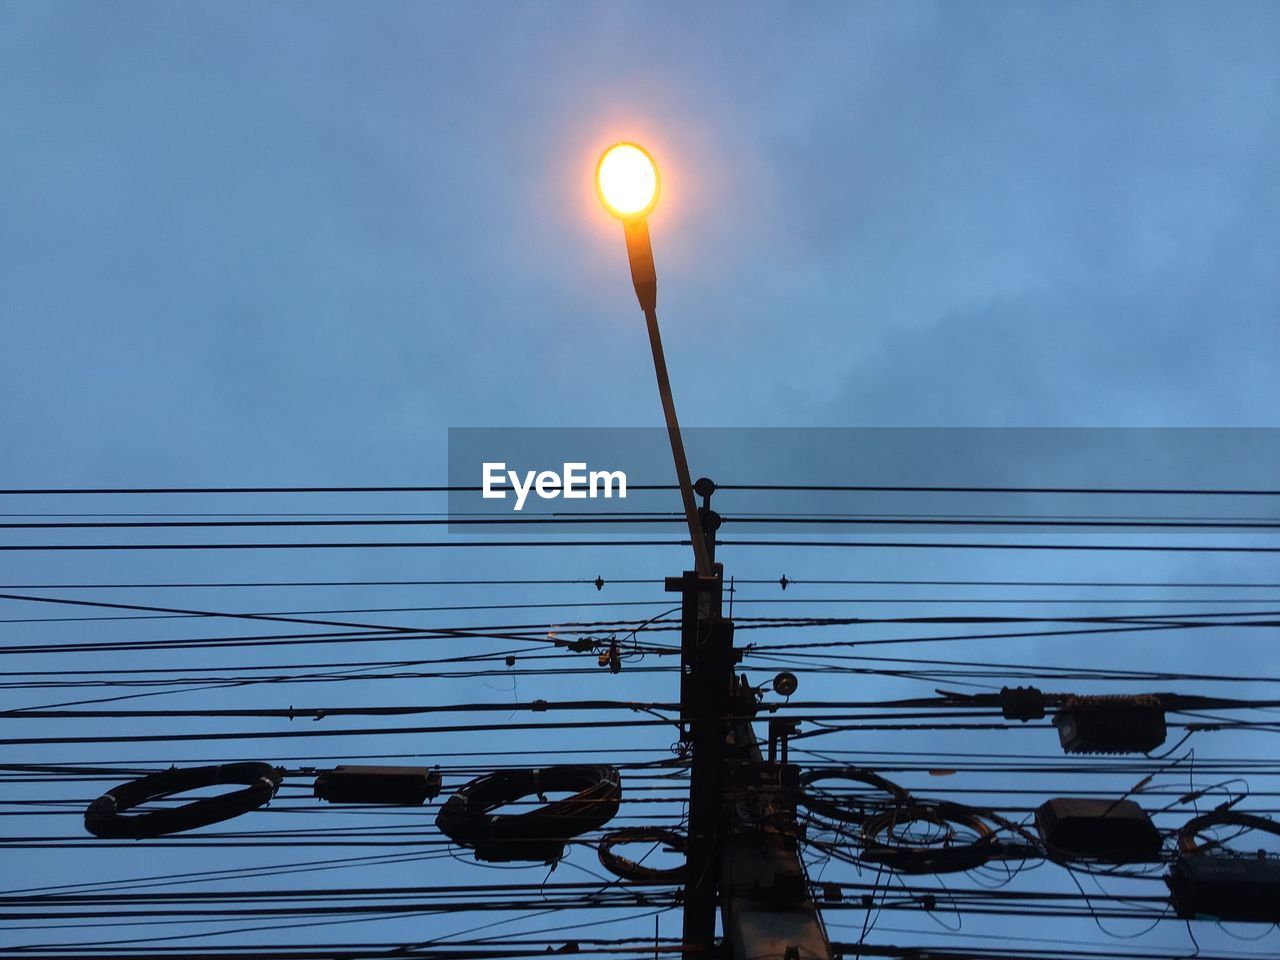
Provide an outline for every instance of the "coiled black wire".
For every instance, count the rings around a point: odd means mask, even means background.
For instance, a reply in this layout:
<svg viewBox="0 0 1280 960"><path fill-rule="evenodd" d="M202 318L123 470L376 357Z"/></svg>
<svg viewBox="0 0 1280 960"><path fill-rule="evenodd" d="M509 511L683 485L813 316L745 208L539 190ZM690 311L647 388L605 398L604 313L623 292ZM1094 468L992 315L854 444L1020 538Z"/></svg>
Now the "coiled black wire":
<svg viewBox="0 0 1280 960"><path fill-rule="evenodd" d="M127 782L109 790L90 804L84 815L85 828L94 836L113 839L141 839L181 832L230 819L263 806L274 796L283 776L283 769L262 762L241 762L183 769L175 768ZM160 809L133 815L123 813L148 801L194 789L223 784L243 784L245 788L214 797L198 799L178 807Z"/></svg>
<svg viewBox="0 0 1280 960"><path fill-rule="evenodd" d="M994 831L975 810L958 804L943 802L930 802L897 807L864 821L862 828L863 851L862 858L868 862L879 863L897 872L912 874L963 872L981 866L997 852L998 842ZM910 844L901 842L892 835L893 831L911 823L927 823L942 829L941 843ZM952 845L957 835L956 827L966 827L976 835L972 840Z"/></svg>
<svg viewBox="0 0 1280 960"><path fill-rule="evenodd" d="M1186 856L1202 855L1210 848L1223 845L1210 840L1199 839L1200 833L1206 828L1214 826L1235 826L1243 828L1241 832L1256 830L1280 836L1280 823L1259 815L1230 810L1214 810L1193 818L1181 827L1177 834L1177 846L1179 855Z"/></svg>
<svg viewBox="0 0 1280 960"><path fill-rule="evenodd" d="M561 858L568 840L608 823L618 811L622 793L619 769L603 765L563 765L554 767L500 771L475 779L458 789L441 808L436 819L437 827L457 844L472 849L477 859L495 862L523 861L550 862ZM523 814L495 815L490 811L530 795L544 799L547 791L574 791L573 796L546 804Z"/></svg>
<svg viewBox="0 0 1280 960"><path fill-rule="evenodd" d="M905 789L873 771L853 766L838 768L809 770L802 773L800 780L801 791L800 802L810 811L841 823L860 823L873 812L880 812L887 803L900 807L908 804L911 798ZM842 796L813 788L818 781L831 779L846 780L867 785L884 794L871 802L860 797Z"/></svg>
<svg viewBox="0 0 1280 960"><path fill-rule="evenodd" d="M682 883L686 873L684 865L668 868L657 868L649 867L613 852L613 846L630 843L661 843L678 853L686 853L687 845L685 836L672 830L652 827L635 827L612 831L601 838L598 847L598 854L601 864L613 874L623 879L643 882Z"/></svg>

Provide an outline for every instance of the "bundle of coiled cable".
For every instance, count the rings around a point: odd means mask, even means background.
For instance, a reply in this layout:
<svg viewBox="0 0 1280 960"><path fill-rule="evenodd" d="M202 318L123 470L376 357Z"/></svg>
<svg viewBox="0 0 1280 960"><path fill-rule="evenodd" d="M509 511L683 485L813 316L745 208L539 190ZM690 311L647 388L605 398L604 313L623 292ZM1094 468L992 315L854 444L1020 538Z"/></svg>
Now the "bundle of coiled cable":
<svg viewBox="0 0 1280 960"><path fill-rule="evenodd" d="M910 796L905 789L873 771L853 766L835 768L812 769L804 772L800 779L800 801L808 810L838 823L860 823L872 814L882 811L886 805L901 807L910 803ZM819 781L832 779L849 781L871 787L875 794L866 796L841 795L814 787Z"/></svg>
<svg viewBox="0 0 1280 960"><path fill-rule="evenodd" d="M622 794L620 774L616 767L601 765L564 765L551 767L500 771L475 779L458 789L441 808L436 819L437 827L457 844L472 849L477 859L492 862L528 861L549 863L562 857L568 840L608 823L617 814ZM493 810L532 795L545 801L545 793L571 791L573 795L520 814L493 814Z"/></svg>
<svg viewBox="0 0 1280 960"><path fill-rule="evenodd" d="M992 828L975 809L948 802L929 802L897 807L865 820L862 826L862 860L882 864L894 871L911 874L931 874L967 871L983 865L998 852L998 839ZM906 832L920 824L931 825L933 836L913 837ZM961 837L961 830L969 830L971 837Z"/></svg>
<svg viewBox="0 0 1280 960"><path fill-rule="evenodd" d="M97 837L115 839L143 839L185 831L230 819L263 806L274 796L283 776L283 769L261 762L241 762L192 768L173 768L116 786L92 802L84 814L85 829ZM225 784L242 784L245 788L213 797L201 798L179 806L130 815L123 813L148 801L199 788Z"/></svg>
<svg viewBox="0 0 1280 960"><path fill-rule="evenodd" d="M1212 849L1225 849L1224 843L1202 836L1203 832L1208 828L1216 826L1231 826L1240 828L1240 834L1253 830L1280 836L1280 823L1263 816L1227 809L1216 809L1195 817L1182 826L1177 833L1177 852L1183 856L1203 855Z"/></svg>
<svg viewBox="0 0 1280 960"><path fill-rule="evenodd" d="M684 865L668 868L649 867L614 852L613 848L618 845L634 843L664 844L668 849L678 853L684 853L688 850L685 835L667 829L651 827L632 827L609 832L599 841L598 854L601 864L614 875L627 880L642 882L677 883L683 882L686 870Z"/></svg>

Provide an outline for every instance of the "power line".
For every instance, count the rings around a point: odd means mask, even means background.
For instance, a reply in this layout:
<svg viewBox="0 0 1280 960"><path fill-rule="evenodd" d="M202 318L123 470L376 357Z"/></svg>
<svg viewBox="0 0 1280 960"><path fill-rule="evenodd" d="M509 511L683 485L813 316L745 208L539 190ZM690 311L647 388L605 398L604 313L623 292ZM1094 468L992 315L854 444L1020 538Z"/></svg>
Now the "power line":
<svg viewBox="0 0 1280 960"><path fill-rule="evenodd" d="M41 552L255 550L406 549L596 547L677 547L690 545L688 540L656 540L614 539L610 540L493 540L333 542L207 543L95 544L2 544L0 551ZM987 550L1171 552L1194 553L1261 554L1280 553L1280 547L1210 545L1114 544L1055 544L1021 543L789 540L720 540L723 547L780 547L890 549L942 549Z"/></svg>
<svg viewBox="0 0 1280 960"><path fill-rule="evenodd" d="M718 483L715 488L720 491L739 491L886 492L1036 494L1231 496L1280 496L1280 490L1260 488L1183 488L935 485L780 484ZM237 494L314 493L424 493L483 492L480 485L423 485L409 486L368 485L364 486L257 486L46 488L0 488L0 496L53 495ZM675 484L629 484L627 489L662 491L678 490Z"/></svg>
<svg viewBox="0 0 1280 960"><path fill-rule="evenodd" d="M780 540L719 540L718 545L726 547L786 547L884 549L942 549L987 550L1164 552L1247 554L1255 553L1264 554L1280 553L1280 547L1183 545L1095 544L1069 544L946 542L830 541L818 540Z"/></svg>
<svg viewBox="0 0 1280 960"><path fill-rule="evenodd" d="M0 551L39 552L95 551L208 550L309 549L403 549L498 548L595 547L629 547L688 546L688 540L520 540L388 542L331 542L309 543L300 542L256 543L129 544L0 544Z"/></svg>
<svg viewBox="0 0 1280 960"><path fill-rule="evenodd" d="M266 581L164 582L107 583L79 582L0 584L2 590L63 589L281 588L315 587L494 586L595 585L595 578L537 579L504 579L362 580ZM930 579L890 579L735 578L735 583L742 585L778 585L785 579L786 585L926 586L1063 587L1206 589L1226 588L1249 589L1280 589L1280 582L1200 581L1005 580L973 579L944 580ZM609 584L646 585L662 584L662 578L600 578L600 589Z"/></svg>
<svg viewBox="0 0 1280 960"><path fill-rule="evenodd" d="M645 514L623 515L616 512L604 515L455 516L428 518L292 519L218 520L130 520L54 522L0 522L0 530L215 529L374 527L580 525L645 524L681 525L683 517ZM1266 531L1280 529L1280 523L1269 519L1221 518L1210 520L1172 519L1126 519L1102 517L1079 519L1025 517L1015 518L959 518L944 516L916 518L889 515L870 517L830 515L815 517L788 515L770 516L729 514L721 517L722 524L842 526L873 526L970 527L1128 529Z"/></svg>

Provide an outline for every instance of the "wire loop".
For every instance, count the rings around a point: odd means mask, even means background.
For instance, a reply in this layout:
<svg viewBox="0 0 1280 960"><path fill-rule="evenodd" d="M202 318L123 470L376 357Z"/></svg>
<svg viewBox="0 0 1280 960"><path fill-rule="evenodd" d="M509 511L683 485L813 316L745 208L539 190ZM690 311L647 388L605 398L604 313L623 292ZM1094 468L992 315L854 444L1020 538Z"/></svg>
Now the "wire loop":
<svg viewBox="0 0 1280 960"><path fill-rule="evenodd" d="M610 832L601 839L598 846L598 854L601 864L613 874L623 879L641 882L683 883L686 869L684 865L668 868L649 867L613 852L613 846L632 843L645 843L664 844L676 853L687 853L687 841L684 835L667 829L648 827L633 827Z"/></svg>
<svg viewBox="0 0 1280 960"><path fill-rule="evenodd" d="M910 795L905 789L873 771L853 766L839 768L807 770L801 775L800 784L802 791L799 801L812 812L842 823L860 823L870 815L871 809L880 810L886 804L905 807L910 801ZM828 779L847 780L867 785L885 794L882 798L843 797L810 788L819 781Z"/></svg>
<svg viewBox="0 0 1280 960"><path fill-rule="evenodd" d="M1244 831L1257 830L1270 834L1280 836L1280 823L1262 816L1230 810L1214 810L1191 819L1178 830L1177 837L1177 845L1178 853L1183 856L1193 856L1202 855L1211 848L1223 846L1219 841L1199 839L1200 832L1208 827L1223 825L1243 827Z"/></svg>
<svg viewBox="0 0 1280 960"><path fill-rule="evenodd" d="M967 871L983 865L997 852L997 835L974 809L948 802L928 803L915 803L888 811L865 821L862 830L863 847L862 858L867 861L882 864L894 871L911 874L931 874ZM941 843L905 843L894 836L894 831L910 823L927 823L942 829ZM966 828L976 835L973 839L952 846L958 835L957 827Z"/></svg>
<svg viewBox="0 0 1280 960"><path fill-rule="evenodd" d="M457 790L437 813L436 826L457 844L473 849L476 859L495 862L525 861L550 862L560 859L569 840L607 823L617 814L622 794L620 775L616 767L601 765L566 765L543 768L501 771L473 780ZM491 811L527 796L544 796L547 791L574 791L573 795L521 814L495 815Z"/></svg>
<svg viewBox="0 0 1280 960"><path fill-rule="evenodd" d="M185 831L230 819L263 806L275 795L283 776L284 769L260 762L242 762L183 769L174 768L125 783L111 789L90 804L84 815L85 828L94 836L112 839L144 839ZM222 784L244 784L243 789L212 797L198 799L177 807L159 809L127 816L122 813L148 801L195 789Z"/></svg>

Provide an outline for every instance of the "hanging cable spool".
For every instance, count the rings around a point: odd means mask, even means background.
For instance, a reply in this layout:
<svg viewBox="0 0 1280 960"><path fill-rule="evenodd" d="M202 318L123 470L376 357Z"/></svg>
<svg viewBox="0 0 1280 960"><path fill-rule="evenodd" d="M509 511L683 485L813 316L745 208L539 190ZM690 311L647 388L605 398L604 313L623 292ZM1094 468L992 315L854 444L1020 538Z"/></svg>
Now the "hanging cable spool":
<svg viewBox="0 0 1280 960"><path fill-rule="evenodd" d="M186 831L230 819L263 806L275 795L283 776L283 769L262 762L242 762L182 769L174 768L122 784L109 790L90 804L85 813L85 828L94 836L113 839L144 839ZM124 812L149 801L199 788L240 783L245 788L217 796L199 799L177 807L161 809L130 815Z"/></svg>
<svg viewBox="0 0 1280 960"><path fill-rule="evenodd" d="M911 798L905 789L872 771L852 766L837 768L808 770L803 773L800 780L801 791L800 802L810 811L841 823L861 823L874 812L879 812L888 804L898 807L907 805ZM868 786L883 796L843 796L812 787L820 781L832 779L851 781Z"/></svg>
<svg viewBox="0 0 1280 960"><path fill-rule="evenodd" d="M633 843L646 843L663 844L670 850L677 853L686 853L687 842L684 836L676 832L659 828L637 827L622 829L608 833L599 842L598 853L601 864L614 875L623 879L642 882L683 883L685 875L685 865L665 869L649 867L615 853L612 848L619 845Z"/></svg>
<svg viewBox="0 0 1280 960"><path fill-rule="evenodd" d="M437 827L457 844L472 849L477 859L492 862L551 862L561 858L568 840L608 823L617 813L622 794L619 770L606 765L565 765L545 768L501 771L473 780L457 790L441 808L436 819ZM524 814L496 815L491 811L529 796L537 796L545 804ZM570 791L574 794L566 799L545 803L545 793Z"/></svg>
<svg viewBox="0 0 1280 960"><path fill-rule="evenodd" d="M998 842L994 831L977 811L958 804L941 802L928 804L914 803L889 810L864 821L862 829L862 860L882 864L893 871L910 874L935 874L967 871L983 865L997 852ZM920 824L932 825L935 835L919 839L905 835L905 831L917 829ZM961 828L972 833L971 839L960 839Z"/></svg>
<svg viewBox="0 0 1280 960"><path fill-rule="evenodd" d="M1201 833L1208 828L1215 826L1232 826L1242 828L1241 832L1255 830L1280 837L1280 822L1258 815L1224 809L1209 811L1190 820L1179 829L1177 835L1177 848L1180 855L1185 856L1206 855L1210 849L1225 849L1219 842L1201 837Z"/></svg>

